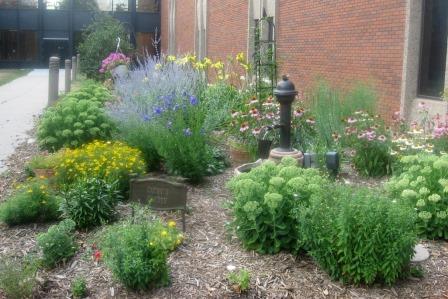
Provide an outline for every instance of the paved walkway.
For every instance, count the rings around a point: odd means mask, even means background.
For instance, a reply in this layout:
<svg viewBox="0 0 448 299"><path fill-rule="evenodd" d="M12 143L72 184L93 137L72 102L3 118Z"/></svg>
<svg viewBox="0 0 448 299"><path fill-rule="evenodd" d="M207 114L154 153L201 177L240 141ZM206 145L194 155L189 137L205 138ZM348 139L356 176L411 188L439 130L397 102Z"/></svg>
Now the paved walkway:
<svg viewBox="0 0 448 299"><path fill-rule="evenodd" d="M33 128L33 117L39 115L46 106L48 97L48 69L37 69L28 74L0 87L0 173L7 169L2 161L13 153L16 146L21 142L30 137L25 133ZM59 90L64 92L64 70L60 69Z"/></svg>

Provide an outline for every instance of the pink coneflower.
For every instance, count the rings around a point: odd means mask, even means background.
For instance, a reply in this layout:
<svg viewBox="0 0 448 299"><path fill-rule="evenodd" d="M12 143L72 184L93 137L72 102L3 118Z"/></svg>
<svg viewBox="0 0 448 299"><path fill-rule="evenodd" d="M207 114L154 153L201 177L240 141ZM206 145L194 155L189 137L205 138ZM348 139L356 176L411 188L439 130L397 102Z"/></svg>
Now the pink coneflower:
<svg viewBox="0 0 448 299"><path fill-rule="evenodd" d="M353 118L354 117L350 117L347 119L347 123L349 124L353 124L357 122L357 119Z"/></svg>
<svg viewBox="0 0 448 299"><path fill-rule="evenodd" d="M267 112L265 116L266 118L267 119L273 119L275 116L276 115L272 112L268 112L268 114Z"/></svg>
<svg viewBox="0 0 448 299"><path fill-rule="evenodd" d="M386 136L382 135L380 135L380 137L379 135L377 139L382 142L385 142L386 140Z"/></svg>
<svg viewBox="0 0 448 299"><path fill-rule="evenodd" d="M365 112L361 110L357 110L359 111L355 111L354 114L357 115L362 114Z"/></svg>
<svg viewBox="0 0 448 299"><path fill-rule="evenodd" d="M337 133L337 132L333 132L332 135L333 140L337 142L337 140L338 142L341 136Z"/></svg>
<svg viewBox="0 0 448 299"><path fill-rule="evenodd" d="M314 118L311 117L307 119L306 122L312 125L316 123L314 122L316 122Z"/></svg>
<svg viewBox="0 0 448 299"><path fill-rule="evenodd" d="M357 137L359 138L357 139L363 139L367 136L366 135L363 131L362 133L359 133Z"/></svg>
<svg viewBox="0 0 448 299"><path fill-rule="evenodd" d="M233 118L237 117L240 113L241 112L233 111L232 111L231 115Z"/></svg>
<svg viewBox="0 0 448 299"><path fill-rule="evenodd" d="M273 101L273 99L271 95L263 104L263 106L271 106L275 105Z"/></svg>
<svg viewBox="0 0 448 299"><path fill-rule="evenodd" d="M256 97L252 97L251 100L250 100L248 105L252 105L258 103L258 99L257 101Z"/></svg>
<svg viewBox="0 0 448 299"><path fill-rule="evenodd" d="M426 104L423 102L419 102L418 105L418 109L423 110L426 108Z"/></svg>
<svg viewBox="0 0 448 299"><path fill-rule="evenodd" d="M296 109L294 112L294 116L296 117L300 117L303 116L304 112L305 112L303 108L298 108L300 109Z"/></svg>
<svg viewBox="0 0 448 299"><path fill-rule="evenodd" d="M257 109L256 108L252 108L249 112L250 116L254 117L258 117L259 115L259 113Z"/></svg>
<svg viewBox="0 0 448 299"><path fill-rule="evenodd" d="M260 131L261 133L261 128L256 128L252 130L252 134L256 136L259 135Z"/></svg>
<svg viewBox="0 0 448 299"><path fill-rule="evenodd" d="M345 133L346 135L350 135L355 133L357 132L357 128L353 127L346 127L345 129Z"/></svg>
<svg viewBox="0 0 448 299"><path fill-rule="evenodd" d="M249 129L249 125L248 122L243 122L245 123L242 123L240 128L240 132L244 132L248 130Z"/></svg>

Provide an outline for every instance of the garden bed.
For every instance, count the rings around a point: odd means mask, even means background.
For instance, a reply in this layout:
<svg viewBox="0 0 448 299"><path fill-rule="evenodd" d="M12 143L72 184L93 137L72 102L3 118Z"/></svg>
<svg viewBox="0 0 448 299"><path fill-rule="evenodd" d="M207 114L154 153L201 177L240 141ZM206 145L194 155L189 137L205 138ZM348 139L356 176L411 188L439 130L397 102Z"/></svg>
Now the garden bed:
<svg viewBox="0 0 448 299"><path fill-rule="evenodd" d="M39 285L37 294L41 298L65 298L70 296L70 284L74 277L81 275L85 277L91 298L104 298L108 297L125 298L200 298L211 297L222 298L238 296L231 289L227 281L228 272L227 267L231 265L249 270L251 274L251 285L246 297L253 298L430 298L448 298L448 243L441 241L425 241L424 244L430 249L431 258L421 264L424 270L424 277L420 279L414 278L400 282L392 287L377 285L368 288L348 286L335 282L307 256L295 256L291 254L261 255L243 249L238 239L228 233L224 224L231 220L224 203L231 198L225 186L234 171L229 169L223 174L208 178L204 183L190 188L188 207L186 239L180 247L170 255L171 281L170 286L145 293L132 292L126 289L112 277L111 273L102 262L95 263L92 258L92 245L95 241L98 229L88 233L78 232L76 236L81 249L67 264L48 271L39 269L38 276ZM21 257L31 252L36 252L36 236L48 228L50 224L31 224L9 228L5 225L0 226L0 255L11 255ZM8 163L11 167L0 179L0 201L13 189L14 182L24 180L25 176L23 171L25 163L37 150L35 143L22 143ZM119 205L120 216L124 218L130 215L130 204ZM362 179L350 175L344 179L357 184L362 184ZM180 220L175 213L162 213L163 218ZM376 184L369 179L368 185Z"/></svg>

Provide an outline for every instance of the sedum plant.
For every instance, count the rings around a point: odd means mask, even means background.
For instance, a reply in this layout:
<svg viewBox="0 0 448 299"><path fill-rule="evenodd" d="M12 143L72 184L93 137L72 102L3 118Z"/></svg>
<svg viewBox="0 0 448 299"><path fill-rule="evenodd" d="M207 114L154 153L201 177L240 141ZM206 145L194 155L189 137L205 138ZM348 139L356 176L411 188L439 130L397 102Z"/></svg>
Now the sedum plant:
<svg viewBox="0 0 448 299"><path fill-rule="evenodd" d="M321 190L322 187L329 183L327 179L319 174L317 169L305 169L297 167L297 160L290 158L284 158L278 166L272 161L268 161L246 173L241 174L233 178L228 185L234 198L230 205L234 218L231 226L246 248L261 253L276 253L282 250L299 250L298 235L294 232L298 222L289 212L295 207L303 207L307 205L311 195Z"/></svg>
<svg viewBox="0 0 448 299"><path fill-rule="evenodd" d="M80 181L71 186L63 195L64 200L62 201L61 208L65 217L73 220L78 228L90 228L99 225L106 224L116 219L116 205L122 197L118 188L118 182L109 183L97 178L89 178Z"/></svg>
<svg viewBox="0 0 448 299"><path fill-rule="evenodd" d="M50 227L46 233L39 234L37 238L37 243L43 253L42 264L49 268L54 267L61 262L65 262L75 254L77 249L73 234L76 225L74 221L70 219L66 219L57 224Z"/></svg>
<svg viewBox="0 0 448 299"><path fill-rule="evenodd" d="M61 199L52 193L48 184L48 180L36 178L19 186L13 195L0 205L0 220L9 225L14 225L38 222L44 222L56 220L60 217L59 206Z"/></svg>
<svg viewBox="0 0 448 299"><path fill-rule="evenodd" d="M301 237L303 246L322 268L327 271L333 279L341 280L346 283L363 284L369 285L379 281L390 285L405 274L414 253L414 249L417 239L414 226L415 216L412 209L394 202L388 198L380 195L374 190L343 187L336 188L332 186L315 195L311 198L309 207L297 209L293 212L299 220L298 233Z"/></svg>
<svg viewBox="0 0 448 299"><path fill-rule="evenodd" d="M415 209L418 216L417 221L417 228L419 233L424 236L432 239L437 238L448 239L448 155L439 156L427 154L405 156L400 159L400 164L403 169L400 175L394 177L386 184L386 188L391 195Z"/></svg>
<svg viewBox="0 0 448 299"><path fill-rule="evenodd" d="M108 139L113 131L113 126L110 120L104 112L99 103L95 101L85 100L79 100L71 98L66 98L57 103L55 106L51 107L45 111L38 125L37 137L41 148L51 151L56 151L63 147L72 148L78 147L96 139Z"/></svg>

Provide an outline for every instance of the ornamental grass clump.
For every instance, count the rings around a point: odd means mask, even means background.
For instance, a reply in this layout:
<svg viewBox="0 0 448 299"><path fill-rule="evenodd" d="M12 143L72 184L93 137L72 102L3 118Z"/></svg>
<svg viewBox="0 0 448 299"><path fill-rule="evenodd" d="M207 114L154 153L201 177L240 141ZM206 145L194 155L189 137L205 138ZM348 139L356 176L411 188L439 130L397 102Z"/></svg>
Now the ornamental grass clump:
<svg viewBox="0 0 448 299"><path fill-rule="evenodd" d="M384 283L390 285L401 277L405 277L410 270L409 264L414 252L417 236L415 230L415 215L411 209L380 195L377 191L364 188L353 188L332 186L312 196L309 207L297 209L293 212L299 220L297 230L302 239L301 241L304 247L315 260L332 278L347 283L371 285L376 282Z"/></svg>
<svg viewBox="0 0 448 299"><path fill-rule="evenodd" d="M169 283L169 267L167 261L167 257L170 251L175 249L183 241L183 236L178 232L173 224L164 225L157 220L149 222L146 218L144 221L138 221L135 223L123 223L115 225L107 229L100 243L106 265L110 268L112 272L126 287L137 290L145 290L165 286Z"/></svg>
<svg viewBox="0 0 448 299"><path fill-rule="evenodd" d="M153 58L147 58L125 76L116 78L115 87L121 99L109 106L109 112L120 130L120 138L143 151L147 161L157 161L161 159L164 163L165 168L170 174L179 175L196 182L201 180L208 172L209 165L214 161L208 138L211 128L204 126L208 112L204 107L200 98L205 82L200 73L187 62L160 60ZM135 134L135 132L142 132L142 134Z"/></svg>
<svg viewBox="0 0 448 299"><path fill-rule="evenodd" d="M59 206L61 200L49 187L48 180L37 178L18 186L16 191L4 202L0 206L0 220L9 225L14 225L38 222L44 222L56 220L60 217Z"/></svg>
<svg viewBox="0 0 448 299"><path fill-rule="evenodd" d="M75 99L68 97L60 101L54 106L47 109L44 113L38 125L37 136L40 147L49 151L57 151L63 147L74 148L81 146L81 145L97 139L109 139L114 129L113 125L110 120L101 107L101 104L97 101Z"/></svg>
<svg viewBox="0 0 448 299"><path fill-rule="evenodd" d="M228 185L234 197L230 205L234 218L231 226L246 248L261 253L276 253L282 250L298 251L300 247L299 237L296 231L297 221L291 214L291 209L298 207L307 207L310 196L319 191L330 182L319 174L318 170L299 168L295 159L291 158L284 158L278 165L271 161L264 162L261 166L253 169L248 173L241 174L233 178Z"/></svg>
<svg viewBox="0 0 448 299"><path fill-rule="evenodd" d="M386 188L392 196L407 204L415 210L417 214L417 227L418 231L421 235L431 239L439 238L448 240L448 155L439 156L428 154L420 154L418 155L405 156L400 159L400 163L403 169L401 174L390 179L390 181L386 184Z"/></svg>
<svg viewBox="0 0 448 299"><path fill-rule="evenodd" d="M76 149L66 149L61 152L60 157L60 161L56 168L56 177L59 182L65 184L71 184L79 180L90 178L95 178L104 180L110 183L118 181L119 189L123 191L127 190L130 174L142 174L145 170L145 163L139 150L131 147L119 141L99 141L97 140Z"/></svg>

